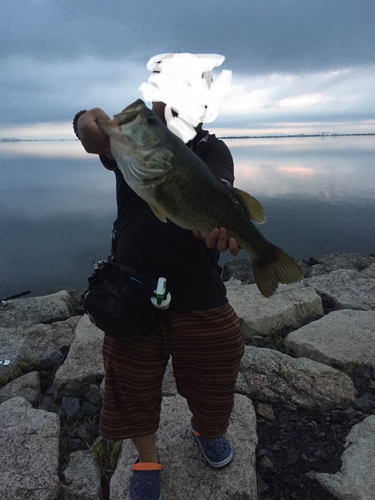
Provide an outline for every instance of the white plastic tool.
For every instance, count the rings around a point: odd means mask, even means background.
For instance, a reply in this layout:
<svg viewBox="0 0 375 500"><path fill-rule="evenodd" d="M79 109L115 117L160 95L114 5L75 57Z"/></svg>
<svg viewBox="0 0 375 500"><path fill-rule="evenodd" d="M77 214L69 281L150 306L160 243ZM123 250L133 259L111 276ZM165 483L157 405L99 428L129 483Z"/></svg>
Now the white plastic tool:
<svg viewBox="0 0 375 500"><path fill-rule="evenodd" d="M159 277L156 290L154 292L155 296L151 297L151 301L154 307L160 309L167 309L171 301L171 294L167 292L166 287L167 282L166 278Z"/></svg>

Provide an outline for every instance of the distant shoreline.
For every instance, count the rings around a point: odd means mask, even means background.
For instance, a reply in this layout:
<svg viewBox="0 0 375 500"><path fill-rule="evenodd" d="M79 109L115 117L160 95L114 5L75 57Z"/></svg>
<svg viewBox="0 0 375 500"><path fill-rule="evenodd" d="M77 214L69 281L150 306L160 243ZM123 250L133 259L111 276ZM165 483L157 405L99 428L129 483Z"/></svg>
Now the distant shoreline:
<svg viewBox="0 0 375 500"><path fill-rule="evenodd" d="M368 136L375 136L375 133L327 133L323 132L318 134L295 134L253 135L218 136L218 138L223 139L262 139L285 138L304 138L321 137L325 138L336 137ZM3 142L66 142L79 141L75 138L71 139L30 139L8 138L0 138L0 143Z"/></svg>
<svg viewBox="0 0 375 500"><path fill-rule="evenodd" d="M309 134L305 134L301 134L275 135L255 135L249 136L251 135L241 136L220 136L220 139L260 139L281 138L303 138L320 137L327 138L331 137L364 136L375 136L375 133L331 133Z"/></svg>
<svg viewBox="0 0 375 500"><path fill-rule="evenodd" d="M67 142L78 141L78 139L52 139L28 139L10 138L0 138L0 143L3 142Z"/></svg>

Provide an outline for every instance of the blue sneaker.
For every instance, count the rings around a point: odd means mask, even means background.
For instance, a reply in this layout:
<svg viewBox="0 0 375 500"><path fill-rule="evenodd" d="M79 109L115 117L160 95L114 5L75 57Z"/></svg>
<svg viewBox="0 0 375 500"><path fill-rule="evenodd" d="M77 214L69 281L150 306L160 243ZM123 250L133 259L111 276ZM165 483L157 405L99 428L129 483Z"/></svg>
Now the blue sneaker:
<svg viewBox="0 0 375 500"><path fill-rule="evenodd" d="M130 487L130 500L161 500L160 483L160 472L162 468L162 464L141 462L138 459L136 463L132 465L132 469L134 472Z"/></svg>
<svg viewBox="0 0 375 500"><path fill-rule="evenodd" d="M212 467L219 468L223 467L227 465L232 461L233 457L233 452L230 445L228 441L224 436L214 439L209 439L202 436L199 432L195 430L193 426L191 425L192 432L194 436L201 448L207 461Z"/></svg>

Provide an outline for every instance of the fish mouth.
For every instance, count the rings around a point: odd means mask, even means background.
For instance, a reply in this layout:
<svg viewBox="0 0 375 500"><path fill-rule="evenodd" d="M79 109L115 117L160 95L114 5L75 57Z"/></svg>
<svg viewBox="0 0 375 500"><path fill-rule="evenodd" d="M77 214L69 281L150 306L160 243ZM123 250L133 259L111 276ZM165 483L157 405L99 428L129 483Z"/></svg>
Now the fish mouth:
<svg viewBox="0 0 375 500"><path fill-rule="evenodd" d="M118 126L124 125L133 121L145 110L146 106L144 102L140 99L139 99L133 103L126 108L118 114L114 115L114 119Z"/></svg>

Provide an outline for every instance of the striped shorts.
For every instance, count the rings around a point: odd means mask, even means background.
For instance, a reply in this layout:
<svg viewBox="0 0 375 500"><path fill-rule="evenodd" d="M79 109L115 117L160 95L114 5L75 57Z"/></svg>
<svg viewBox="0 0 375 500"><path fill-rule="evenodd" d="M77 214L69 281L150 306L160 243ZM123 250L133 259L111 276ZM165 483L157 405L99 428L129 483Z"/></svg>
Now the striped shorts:
<svg viewBox="0 0 375 500"><path fill-rule="evenodd" d="M218 308L170 314L157 323L151 335L138 337L130 344L119 342L105 335L103 347L103 354L106 378L100 426L100 434L108 439L119 440L156 433L159 424L162 396L162 382L168 359L172 355L173 369L178 392L187 400L191 412L193 426L204 436L213 440L226 432L233 407L236 380L244 348L242 333L237 316L229 303Z"/></svg>

